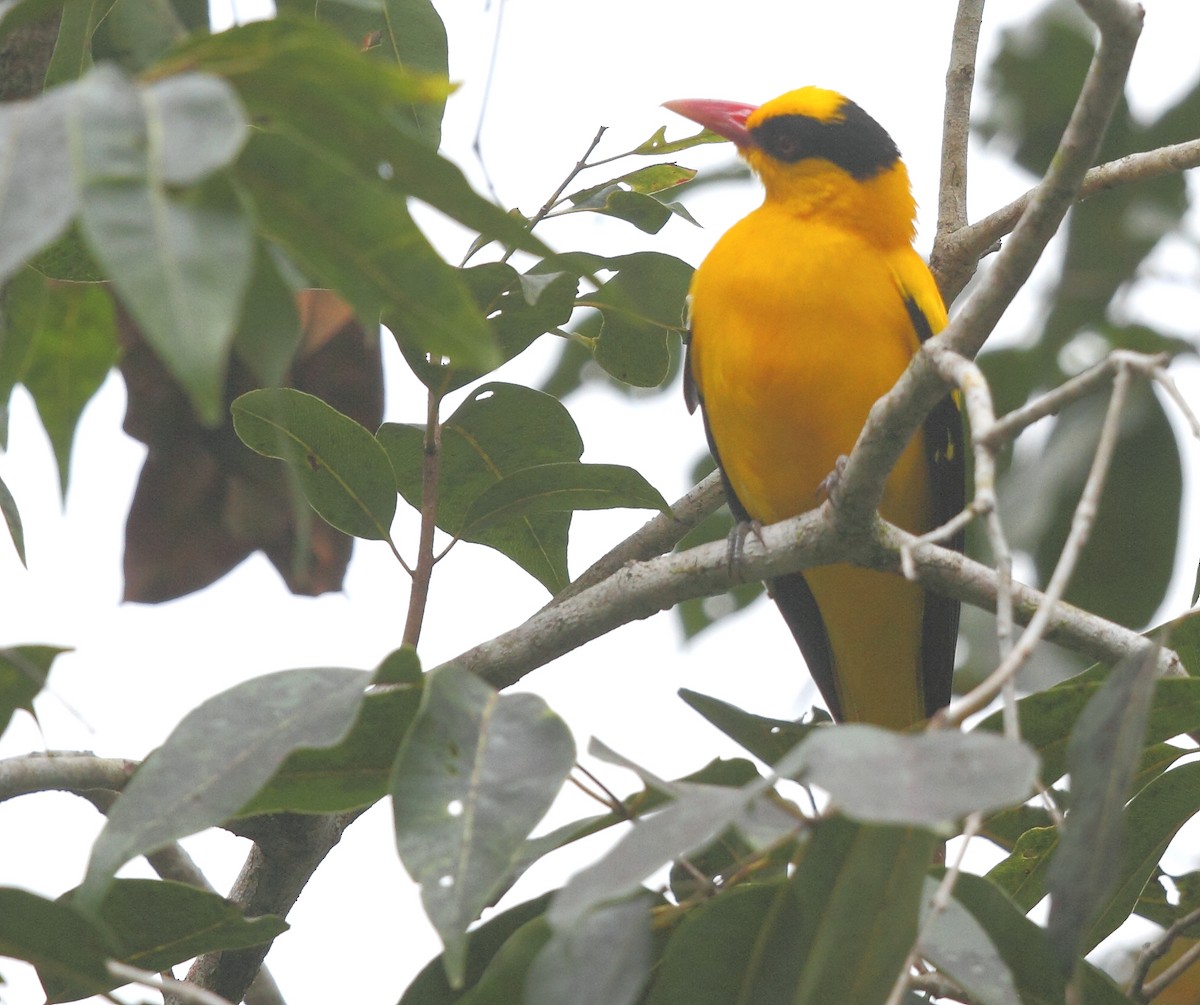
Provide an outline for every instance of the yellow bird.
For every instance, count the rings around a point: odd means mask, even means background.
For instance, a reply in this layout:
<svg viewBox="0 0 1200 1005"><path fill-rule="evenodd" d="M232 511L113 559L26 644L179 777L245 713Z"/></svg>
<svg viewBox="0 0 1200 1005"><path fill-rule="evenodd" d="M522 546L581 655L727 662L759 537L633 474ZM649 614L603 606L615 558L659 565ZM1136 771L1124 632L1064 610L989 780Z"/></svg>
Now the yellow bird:
<svg viewBox="0 0 1200 1005"><path fill-rule="evenodd" d="M684 386L690 410L701 405L709 444L721 470L735 519L769 524L804 512L821 503L822 485L856 441L872 404L892 387L923 340L942 329L948 319L938 288L913 246L915 206L906 169L887 131L857 105L831 90L805 86L758 107L725 101L683 99L664 106L733 141L765 187L764 203L724 234L695 273L691 288L691 332ZM835 718L904 729L949 703L960 605L894 575L838 564L780 577L767 584ZM929 531L961 509L965 492L961 418L949 396L927 418L888 478L881 507L883 517L914 534Z"/></svg>

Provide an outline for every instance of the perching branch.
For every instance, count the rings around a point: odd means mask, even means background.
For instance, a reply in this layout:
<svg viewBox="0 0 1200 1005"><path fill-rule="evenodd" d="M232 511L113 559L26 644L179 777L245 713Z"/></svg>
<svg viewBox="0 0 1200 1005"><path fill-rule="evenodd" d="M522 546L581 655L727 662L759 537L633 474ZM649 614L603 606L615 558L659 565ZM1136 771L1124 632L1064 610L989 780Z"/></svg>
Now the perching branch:
<svg viewBox="0 0 1200 1005"><path fill-rule="evenodd" d="M994 610L998 577L993 569L933 544L915 545L916 537L881 522L878 535L847 542L828 521L823 508L762 529L762 537L748 536L736 568L730 572L726 542L715 542L641 562L630 562L610 578L556 605L543 609L519 626L448 661L472 670L497 687L508 687L538 667L622 625L667 610L681 601L721 593L737 582L767 579L808 567L848 559L871 568L899 572L901 549L911 546L923 581L943 592L985 609ZM1064 603L1050 615L1047 637L1097 660L1115 663L1144 642L1140 635ZM1017 584L1012 588L1016 620L1026 624L1044 601L1043 593ZM1163 673L1178 665L1174 654L1164 653L1159 663Z"/></svg>
<svg viewBox="0 0 1200 1005"><path fill-rule="evenodd" d="M725 502L725 495L719 472L714 471L673 504L669 514L657 514L640 529L620 543L599 559L552 599L548 606L553 606L608 578L630 561L643 561L665 553Z"/></svg>

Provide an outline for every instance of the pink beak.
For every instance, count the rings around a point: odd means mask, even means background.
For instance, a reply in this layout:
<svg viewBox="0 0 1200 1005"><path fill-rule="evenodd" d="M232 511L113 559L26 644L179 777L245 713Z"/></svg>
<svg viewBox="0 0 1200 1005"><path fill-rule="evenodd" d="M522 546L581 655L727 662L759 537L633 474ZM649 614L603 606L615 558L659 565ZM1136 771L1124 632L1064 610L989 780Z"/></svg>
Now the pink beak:
<svg viewBox="0 0 1200 1005"><path fill-rule="evenodd" d="M709 99L680 99L662 103L664 107L691 120L732 141L741 149L755 144L746 124L748 117L757 110L757 106L737 102Z"/></svg>

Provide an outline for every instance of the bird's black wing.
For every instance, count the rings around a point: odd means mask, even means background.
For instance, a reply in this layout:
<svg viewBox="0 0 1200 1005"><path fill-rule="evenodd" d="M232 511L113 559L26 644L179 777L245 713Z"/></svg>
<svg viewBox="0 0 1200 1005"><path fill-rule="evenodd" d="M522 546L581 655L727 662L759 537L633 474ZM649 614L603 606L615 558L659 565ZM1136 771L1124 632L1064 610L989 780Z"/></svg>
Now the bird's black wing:
<svg viewBox="0 0 1200 1005"><path fill-rule="evenodd" d="M933 527L942 525L961 511L965 504L966 478L963 418L955 396L949 393L927 416L923 428L933 507L932 520ZM927 591L924 605L922 643L923 685L926 715L931 716L950 702L961 604L958 600ZM912 297L906 297L905 304L918 336L922 342L933 335L929 320ZM964 537L961 531L943 544L961 553L964 546Z"/></svg>

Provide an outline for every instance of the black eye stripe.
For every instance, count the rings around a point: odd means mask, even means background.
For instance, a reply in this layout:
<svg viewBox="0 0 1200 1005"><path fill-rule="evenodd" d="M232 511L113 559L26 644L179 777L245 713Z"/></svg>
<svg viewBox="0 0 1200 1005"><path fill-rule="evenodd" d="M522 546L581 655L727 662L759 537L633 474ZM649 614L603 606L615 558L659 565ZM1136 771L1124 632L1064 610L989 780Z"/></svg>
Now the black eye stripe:
<svg viewBox="0 0 1200 1005"><path fill-rule="evenodd" d="M836 164L856 179L864 180L874 176L892 165L899 157L898 149L884 128L853 102L847 101L841 108L842 118L834 121L823 121L804 115L776 115L759 124L751 133L759 147L771 156L789 163L811 158L821 158Z"/></svg>

